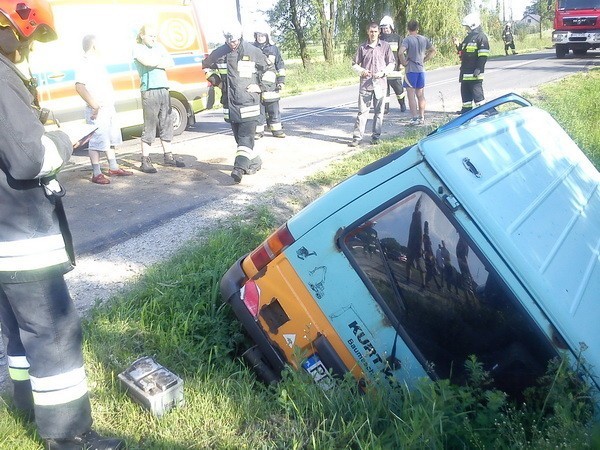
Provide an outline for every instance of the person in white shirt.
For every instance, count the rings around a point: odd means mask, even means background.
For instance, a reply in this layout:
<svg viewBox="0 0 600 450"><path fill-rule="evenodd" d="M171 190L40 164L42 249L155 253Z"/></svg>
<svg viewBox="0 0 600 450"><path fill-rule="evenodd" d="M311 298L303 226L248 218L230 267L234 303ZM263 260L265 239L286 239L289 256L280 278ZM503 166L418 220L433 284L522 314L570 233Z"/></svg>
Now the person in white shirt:
<svg viewBox="0 0 600 450"><path fill-rule="evenodd" d="M84 57L81 65L76 73L75 82L76 91L86 103L84 114L87 123L98 127L88 143L88 150L93 172L91 182L104 185L110 184L110 180L101 170L99 152L105 152L109 165L107 176L128 176L134 173L120 168L116 160L115 147L122 143L121 130L117 120L114 102L115 98L112 84L107 70L101 59L96 43L97 39L94 35L86 35L82 41Z"/></svg>

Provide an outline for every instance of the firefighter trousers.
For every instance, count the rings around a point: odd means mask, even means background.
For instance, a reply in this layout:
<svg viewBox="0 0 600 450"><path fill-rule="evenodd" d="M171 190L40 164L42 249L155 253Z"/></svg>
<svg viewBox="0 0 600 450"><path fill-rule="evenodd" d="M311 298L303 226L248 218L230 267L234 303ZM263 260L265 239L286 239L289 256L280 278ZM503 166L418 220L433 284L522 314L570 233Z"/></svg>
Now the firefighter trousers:
<svg viewBox="0 0 600 450"><path fill-rule="evenodd" d="M264 102L261 103L261 125L265 126L264 125L266 120L266 131L277 132L282 130L281 114L280 110L279 99L274 101Z"/></svg>
<svg viewBox="0 0 600 450"><path fill-rule="evenodd" d="M13 383L15 406L29 413L33 410L41 438L68 438L87 432L92 425L91 411L82 355L82 334L80 319L71 299L63 275L59 274L42 280L22 283L0 283L0 321L8 359L9 375Z"/></svg>
<svg viewBox="0 0 600 450"><path fill-rule="evenodd" d="M255 134L257 126L259 122L258 116L257 119L249 121L236 123L231 122L231 126L237 145L236 154L234 164L234 168L238 168L249 174L260 170L261 162L260 157L255 149Z"/></svg>
<svg viewBox="0 0 600 450"><path fill-rule="evenodd" d="M484 102L484 94L482 85L483 81L481 80L463 80L461 83L461 89L462 107L461 112L463 113L470 110L475 106L479 106L480 104Z"/></svg>

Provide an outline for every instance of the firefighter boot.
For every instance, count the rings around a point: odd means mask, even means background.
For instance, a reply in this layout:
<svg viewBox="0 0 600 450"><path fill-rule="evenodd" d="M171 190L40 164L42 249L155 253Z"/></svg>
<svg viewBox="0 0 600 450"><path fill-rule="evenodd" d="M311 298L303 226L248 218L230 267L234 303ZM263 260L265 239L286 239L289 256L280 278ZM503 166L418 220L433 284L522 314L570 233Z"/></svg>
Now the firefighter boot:
<svg viewBox="0 0 600 450"><path fill-rule="evenodd" d="M406 112L406 107L405 98L402 98L400 101L400 106L401 112Z"/></svg>
<svg viewBox="0 0 600 450"><path fill-rule="evenodd" d="M259 155L250 161L250 163L249 168L246 170L246 174L251 175L252 175L258 172L262 167L262 161Z"/></svg>
<svg viewBox="0 0 600 450"><path fill-rule="evenodd" d="M152 162L149 156L142 156L140 170L141 171L145 173L156 173L157 171L152 164Z"/></svg>
<svg viewBox="0 0 600 450"><path fill-rule="evenodd" d="M47 439L46 442L48 450L80 450L84 449L89 450L118 450L126 448L123 440L116 438L109 438L98 435L95 431L91 430L81 435L68 439Z"/></svg>

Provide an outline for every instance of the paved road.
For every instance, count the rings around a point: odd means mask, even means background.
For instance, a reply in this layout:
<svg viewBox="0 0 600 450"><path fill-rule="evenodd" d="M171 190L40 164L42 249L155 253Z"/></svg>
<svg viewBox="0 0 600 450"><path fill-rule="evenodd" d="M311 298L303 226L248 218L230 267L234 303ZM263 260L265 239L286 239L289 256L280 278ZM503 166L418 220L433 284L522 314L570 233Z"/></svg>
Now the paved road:
<svg viewBox="0 0 600 450"><path fill-rule="evenodd" d="M85 151L76 152L68 169L61 174L61 180L67 190L66 206L78 255L91 254L128 239L183 213L205 207L224 199L231 202L244 195L254 195L276 183L290 183L348 152L346 144L350 140L356 109L357 85L284 98L284 127L288 135L286 139L264 138L257 142L263 149L264 170L253 176L246 176L240 185L235 185L229 175L235 151L234 140L219 110L198 114L197 124L175 139L175 152L183 156L187 167L180 169L158 166L158 174L146 174L136 171L132 177L114 178L110 185L102 186L91 183L89 160ZM557 60L552 51L494 59L488 62L484 86L488 100L509 92L521 93L539 85L600 64L600 58L592 57ZM428 72L427 85L428 108L439 116L459 109L460 103L456 66ZM408 115L399 112L393 99L392 112L385 118L383 138L400 135ZM139 137L127 141L117 152L124 167L135 168L139 163ZM160 162L162 158L159 146L155 143L153 159Z"/></svg>

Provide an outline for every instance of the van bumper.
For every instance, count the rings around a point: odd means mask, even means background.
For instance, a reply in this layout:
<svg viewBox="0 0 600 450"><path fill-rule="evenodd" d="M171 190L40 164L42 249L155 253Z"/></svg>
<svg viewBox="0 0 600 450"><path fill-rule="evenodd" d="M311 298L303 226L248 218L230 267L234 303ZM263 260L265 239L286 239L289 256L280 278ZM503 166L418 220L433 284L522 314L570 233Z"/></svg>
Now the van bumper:
<svg viewBox="0 0 600 450"><path fill-rule="evenodd" d="M241 298L240 290L248 279L242 268L241 264L247 255L240 257L230 268L222 278L220 284L220 290L223 301L230 304L236 316L240 321L253 342L258 346L263 358L278 375L285 368L286 363L280 352L273 345L260 325L249 312Z"/></svg>

